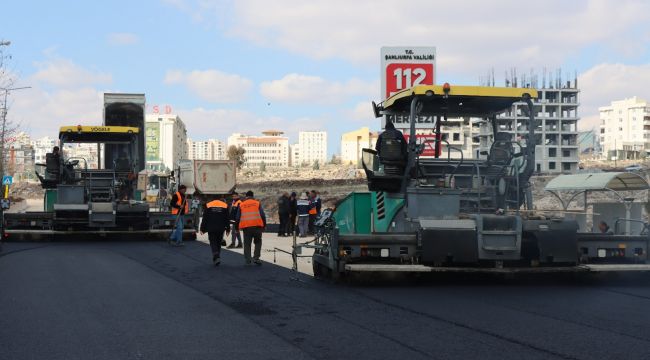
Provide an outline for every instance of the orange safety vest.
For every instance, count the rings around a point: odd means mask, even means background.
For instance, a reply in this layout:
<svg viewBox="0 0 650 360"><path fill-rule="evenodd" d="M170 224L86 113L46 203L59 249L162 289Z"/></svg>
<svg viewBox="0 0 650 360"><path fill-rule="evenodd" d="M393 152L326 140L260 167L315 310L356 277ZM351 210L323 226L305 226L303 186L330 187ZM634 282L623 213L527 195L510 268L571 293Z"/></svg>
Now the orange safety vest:
<svg viewBox="0 0 650 360"><path fill-rule="evenodd" d="M262 218L260 214L260 202L254 199L246 199L240 203L240 219L239 228L240 230L245 228L252 227L263 227L264 225Z"/></svg>
<svg viewBox="0 0 650 360"><path fill-rule="evenodd" d="M219 200L214 200L206 204L206 207L209 208L215 207L226 208L227 210L228 205L224 202Z"/></svg>
<svg viewBox="0 0 650 360"><path fill-rule="evenodd" d="M180 207L183 203L184 197L180 192L176 192L177 200L176 204ZM189 205L187 201L185 201L184 212L185 215L189 212ZM179 213L179 209L172 207L171 210L171 214L176 215Z"/></svg>
<svg viewBox="0 0 650 360"><path fill-rule="evenodd" d="M317 211L315 203L311 202L310 203L310 208L308 213L310 214L308 215L317 215ZM314 207L312 208L311 206L313 205Z"/></svg>

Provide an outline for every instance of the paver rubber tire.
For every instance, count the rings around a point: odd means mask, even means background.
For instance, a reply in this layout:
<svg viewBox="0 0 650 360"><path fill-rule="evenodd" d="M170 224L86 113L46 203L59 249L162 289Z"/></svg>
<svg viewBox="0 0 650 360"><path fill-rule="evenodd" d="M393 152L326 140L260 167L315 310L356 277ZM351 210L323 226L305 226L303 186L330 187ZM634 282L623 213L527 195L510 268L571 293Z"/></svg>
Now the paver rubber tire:
<svg viewBox="0 0 650 360"><path fill-rule="evenodd" d="M312 266L313 274L314 278L322 278L323 274L323 266L319 263L315 261L312 261Z"/></svg>

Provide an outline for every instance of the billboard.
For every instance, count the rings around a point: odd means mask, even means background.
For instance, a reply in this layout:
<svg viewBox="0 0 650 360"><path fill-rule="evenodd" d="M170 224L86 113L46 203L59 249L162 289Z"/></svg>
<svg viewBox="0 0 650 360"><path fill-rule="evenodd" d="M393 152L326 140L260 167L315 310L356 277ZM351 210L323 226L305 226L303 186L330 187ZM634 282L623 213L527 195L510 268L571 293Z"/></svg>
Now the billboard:
<svg viewBox="0 0 650 360"><path fill-rule="evenodd" d="M437 143L435 134L416 134L416 140L417 144L424 144L424 148L422 154L421 152L420 157L436 157L436 145ZM410 135L404 134L407 143ZM437 151L440 152L440 146Z"/></svg>
<svg viewBox="0 0 650 360"><path fill-rule="evenodd" d="M436 59L436 47L381 47L381 94L382 100L387 98L399 91L418 85L431 85L435 84ZM402 129L409 127L408 123L408 119L393 119L391 115L390 120L394 122L395 126ZM418 119L417 124L417 128L434 128L434 122ZM382 122L383 129L386 118Z"/></svg>
<svg viewBox="0 0 650 360"><path fill-rule="evenodd" d="M160 161L160 124L157 122L147 122L145 125L145 148L146 160L147 162L154 161Z"/></svg>

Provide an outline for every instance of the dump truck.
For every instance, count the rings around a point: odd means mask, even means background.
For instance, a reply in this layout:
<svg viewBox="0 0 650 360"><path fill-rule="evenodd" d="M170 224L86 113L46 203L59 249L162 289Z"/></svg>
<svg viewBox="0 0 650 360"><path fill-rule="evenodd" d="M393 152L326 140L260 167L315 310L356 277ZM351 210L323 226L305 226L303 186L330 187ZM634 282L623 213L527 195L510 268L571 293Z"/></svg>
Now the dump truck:
<svg viewBox="0 0 650 360"><path fill-rule="evenodd" d="M220 196L229 195L234 192L236 185L236 162L229 160L179 160L176 166L173 175L176 182L187 186L187 193L192 195L194 199L205 201L210 201Z"/></svg>
<svg viewBox="0 0 650 360"><path fill-rule="evenodd" d="M122 237L131 236L139 238L150 237L168 237L176 218L164 209L151 209L150 205L137 196L138 173L144 168L144 94L105 94L104 115L104 125L74 125L61 127L58 135L61 154L47 153L45 164L39 164L37 175L45 192L44 211L4 214L3 230L9 239L69 239L75 235L85 238L95 235L105 236L118 235ZM97 160L67 156L66 149L81 145L96 149ZM194 238L196 229L195 216L185 216L185 238Z"/></svg>
<svg viewBox="0 0 650 360"><path fill-rule="evenodd" d="M379 153L373 149L363 149L362 164L367 177L368 191L352 193L338 204L334 210L326 212L314 244L313 269L315 275L337 277L354 272L550 272L648 270L648 234L635 237L617 236L604 246L602 237L596 240L578 236L578 225L574 220L552 216L534 210L530 179L535 170L536 126L534 99L538 96L535 89L464 86L446 85L419 85L399 92L373 107L376 116L397 116L408 119L410 127L406 153L402 153L401 141L394 139L379 144ZM461 150L448 143L441 134L441 127L450 118L471 118L486 121L491 131L492 144L483 159L465 159ZM597 246L632 249L633 265L612 256L608 264L593 264L585 253L593 252ZM523 132L518 139L499 126L499 114L510 109L514 103L520 104ZM416 121L419 115L435 120L434 132L425 143L417 143ZM420 156L428 145L435 149L433 159Z"/></svg>
<svg viewBox="0 0 650 360"><path fill-rule="evenodd" d="M202 216L203 206L200 204L205 204L213 200L221 198L230 198L236 187L236 162L229 160L179 160L171 174L172 187L175 192L179 184L184 184L187 188L187 193L191 201L191 208L193 212L195 224L198 224Z"/></svg>

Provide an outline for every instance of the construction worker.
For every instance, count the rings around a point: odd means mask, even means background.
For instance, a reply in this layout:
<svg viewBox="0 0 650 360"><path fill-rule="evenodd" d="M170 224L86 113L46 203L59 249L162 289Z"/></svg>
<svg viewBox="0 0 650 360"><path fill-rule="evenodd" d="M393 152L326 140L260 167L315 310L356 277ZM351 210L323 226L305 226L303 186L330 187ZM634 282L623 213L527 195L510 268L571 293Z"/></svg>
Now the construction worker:
<svg viewBox="0 0 650 360"><path fill-rule="evenodd" d="M394 125L391 121L387 121L386 123L384 132L380 134L376 142L375 148L379 157L382 158L382 153L386 146L396 144L397 150L402 157L406 157L407 153L407 143L405 138L402 132L396 129ZM383 155L388 156L388 153Z"/></svg>
<svg viewBox="0 0 650 360"><path fill-rule="evenodd" d="M316 219L318 215L318 207L317 202L321 199L317 199L315 190L310 191L312 192L307 192L308 197L310 202L309 216L308 231L309 234L314 234L314 224Z"/></svg>
<svg viewBox="0 0 650 360"><path fill-rule="evenodd" d="M309 213L311 206L311 204L308 198L306 193L302 193L299 199L296 203L298 223L299 233L299 237L305 237L307 233L309 224Z"/></svg>
<svg viewBox="0 0 650 360"><path fill-rule="evenodd" d="M279 198L277 202L278 206L278 215L280 224L278 230L278 236L281 237L288 236L289 232L288 226L290 214L290 210L291 202L288 192L284 192Z"/></svg>
<svg viewBox="0 0 650 360"><path fill-rule="evenodd" d="M613 235L614 234L613 231L611 231L609 226L608 225L605 221L600 221L598 225L598 230L599 228L600 233L609 235Z"/></svg>
<svg viewBox="0 0 650 360"><path fill-rule="evenodd" d="M231 244L227 248L231 249L232 248L242 248L242 242L241 235L239 229L239 225L236 221L236 218L241 202L238 192L234 192L232 196L232 200L229 211L230 215L231 231L232 235L231 240Z"/></svg>
<svg viewBox="0 0 650 360"><path fill-rule="evenodd" d="M262 263L260 259L261 254L262 232L266 225L266 217L260 202L254 198L254 194L251 190L246 193L246 198L240 204L236 219L239 224L239 229L243 231L244 239L244 252L245 260L247 265L251 264L251 242L255 243L253 262L257 265L261 265Z"/></svg>
<svg viewBox="0 0 650 360"><path fill-rule="evenodd" d="M200 227L200 235L207 232L212 254L212 258L214 266L218 266L220 263L220 255L224 232L225 232L227 236L230 231L230 222L228 209L228 205L223 198L224 197L208 202L204 211Z"/></svg>
<svg viewBox="0 0 650 360"><path fill-rule="evenodd" d="M52 150L52 156L58 158L60 158L61 157L60 150L59 146L54 146Z"/></svg>
<svg viewBox="0 0 650 360"><path fill-rule="evenodd" d="M403 175L408 156L407 147L407 143L404 136L401 131L397 130L392 122L387 121L384 132L379 135L376 144L376 151L381 165L383 165L383 173L390 175Z"/></svg>
<svg viewBox="0 0 650 360"><path fill-rule="evenodd" d="M297 196L296 192L292 192L290 196L290 211L289 220L288 231L289 235L293 236L294 235L296 231L297 209Z"/></svg>
<svg viewBox="0 0 650 360"><path fill-rule="evenodd" d="M176 215L175 222L175 228L170 237L170 242L174 245L179 246L183 245L183 238L184 216L186 214L189 212L189 205L185 195L187 190L186 186L181 184L178 188L178 191L173 195L170 203L171 207L171 214Z"/></svg>

